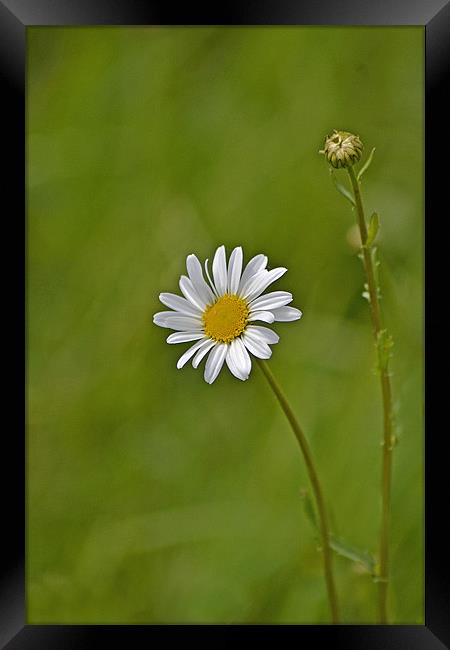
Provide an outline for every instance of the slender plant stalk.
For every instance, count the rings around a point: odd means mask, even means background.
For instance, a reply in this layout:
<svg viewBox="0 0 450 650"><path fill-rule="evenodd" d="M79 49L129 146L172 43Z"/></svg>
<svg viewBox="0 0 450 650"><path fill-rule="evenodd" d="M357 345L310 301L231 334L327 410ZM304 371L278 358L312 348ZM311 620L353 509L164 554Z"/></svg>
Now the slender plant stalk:
<svg viewBox="0 0 450 650"><path fill-rule="evenodd" d="M391 384L388 366L389 358L383 349L383 336L384 331L373 262L370 247L366 246L368 234L359 183L352 166L347 168L352 187L361 239L363 256L375 342L378 352L379 368L382 394L384 430L382 449L382 482L381 486L382 498L382 509L379 546L379 623L387 623L387 605L389 570L389 540L390 518L391 488L393 433L393 410Z"/></svg>
<svg viewBox="0 0 450 650"><path fill-rule="evenodd" d="M289 422L298 442L304 458L316 501L322 545L325 579L333 623L339 623L339 611L338 602L333 573L333 561L332 550L330 546L330 534L329 523L322 490L318 475L309 444L287 399L269 367L264 361L258 360L258 364L267 380L277 399Z"/></svg>

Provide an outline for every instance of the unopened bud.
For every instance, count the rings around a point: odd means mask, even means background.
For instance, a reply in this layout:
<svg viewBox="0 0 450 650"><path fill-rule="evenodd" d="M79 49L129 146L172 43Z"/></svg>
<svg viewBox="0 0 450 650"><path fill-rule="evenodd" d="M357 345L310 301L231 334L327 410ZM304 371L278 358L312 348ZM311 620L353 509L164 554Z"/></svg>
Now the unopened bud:
<svg viewBox="0 0 450 650"><path fill-rule="evenodd" d="M363 148L363 144L358 136L348 132L334 130L333 133L326 138L324 148L319 152L324 154L328 162L335 168L350 167L360 160Z"/></svg>

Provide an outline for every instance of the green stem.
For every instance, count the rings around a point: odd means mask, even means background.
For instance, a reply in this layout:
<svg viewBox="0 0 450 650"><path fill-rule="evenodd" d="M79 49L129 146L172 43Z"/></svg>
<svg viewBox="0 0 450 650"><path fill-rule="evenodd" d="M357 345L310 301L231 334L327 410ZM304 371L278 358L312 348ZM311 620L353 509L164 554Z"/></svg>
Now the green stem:
<svg viewBox="0 0 450 650"><path fill-rule="evenodd" d="M388 359L383 352L381 344L383 327L377 287L370 248L366 244L368 235L359 183L352 166L347 168L354 196L359 228L361 237L364 265L367 281L374 336L378 354L383 407L383 413L384 431L382 447L382 482L381 486L382 502L382 509L379 546L379 623L387 623L387 605L389 570L389 538L391 491L393 425L392 395L390 378L388 366Z"/></svg>
<svg viewBox="0 0 450 650"><path fill-rule="evenodd" d="M298 442L304 458L316 501L319 518L319 524L322 541L322 548L324 564L324 570L327 589L332 618L332 623L339 623L339 614L338 603L333 574L333 560L332 551L330 545L330 534L328 518L321 486L308 441L304 434L292 409L289 404L287 399L269 367L264 361L258 360L258 364L267 380L277 399L289 422Z"/></svg>

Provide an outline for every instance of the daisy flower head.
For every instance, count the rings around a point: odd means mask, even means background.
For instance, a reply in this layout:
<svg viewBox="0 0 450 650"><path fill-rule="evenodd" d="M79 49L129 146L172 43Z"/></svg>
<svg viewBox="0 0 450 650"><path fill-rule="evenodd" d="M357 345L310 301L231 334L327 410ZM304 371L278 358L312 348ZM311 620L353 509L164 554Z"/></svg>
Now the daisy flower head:
<svg viewBox="0 0 450 650"><path fill-rule="evenodd" d="M234 248L227 263L225 248L222 244L216 251L212 265L212 279L209 272L207 259L205 263L205 277L199 259L193 254L187 256L187 276L181 276L179 284L183 297L170 293L160 293L159 300L172 311L157 312L152 320L156 325L175 330L166 340L170 344L196 341L178 360L177 367L182 368L191 358L193 367L197 368L204 357L208 355L203 376L208 384L213 383L225 362L233 376L243 380L248 379L251 369L251 354L260 359L268 359L272 353L270 346L279 341L279 336L269 328L255 324L259 322L292 321L297 320L302 316L302 311L287 305L293 301L292 293L284 291L263 292L288 270L283 267L267 270L268 258L262 254L254 256L243 269L243 252L241 247Z"/></svg>

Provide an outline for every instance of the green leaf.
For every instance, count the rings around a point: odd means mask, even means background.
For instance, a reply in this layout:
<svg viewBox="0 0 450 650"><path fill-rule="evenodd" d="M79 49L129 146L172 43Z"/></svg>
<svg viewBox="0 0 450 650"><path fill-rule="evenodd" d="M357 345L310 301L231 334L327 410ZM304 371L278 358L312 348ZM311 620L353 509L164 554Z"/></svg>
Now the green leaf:
<svg viewBox="0 0 450 650"><path fill-rule="evenodd" d="M330 540L330 547L338 554L354 562L356 562L364 566L371 575L375 575L376 562L374 557L367 551L362 551L351 545L340 538L332 536Z"/></svg>
<svg viewBox="0 0 450 650"><path fill-rule="evenodd" d="M301 498L302 498L306 515L315 530L317 531L319 530L314 508L311 498L307 490L303 489L301 492Z"/></svg>
<svg viewBox="0 0 450 650"><path fill-rule="evenodd" d="M338 181L333 170L331 168L330 170L330 174L335 186L339 193L340 193L353 205L351 206L355 206L355 201L353 196L349 190Z"/></svg>
<svg viewBox="0 0 450 650"><path fill-rule="evenodd" d="M376 238L379 228L379 216L375 211L371 216L369 223L367 239L366 240L365 245L368 249L372 245Z"/></svg>
<svg viewBox="0 0 450 650"><path fill-rule="evenodd" d="M363 565L371 575L375 575L375 570L376 564L375 559L368 551L361 551L355 547L347 543L339 537L330 534L330 548L338 554L352 561ZM319 528L312 500L307 490L302 488L301 493L301 497L303 501L306 515L318 535L319 533Z"/></svg>
<svg viewBox="0 0 450 650"><path fill-rule="evenodd" d="M370 153L365 163L357 175L357 180L360 181L363 175L367 170L370 166L372 161L375 150L375 148L373 148Z"/></svg>

